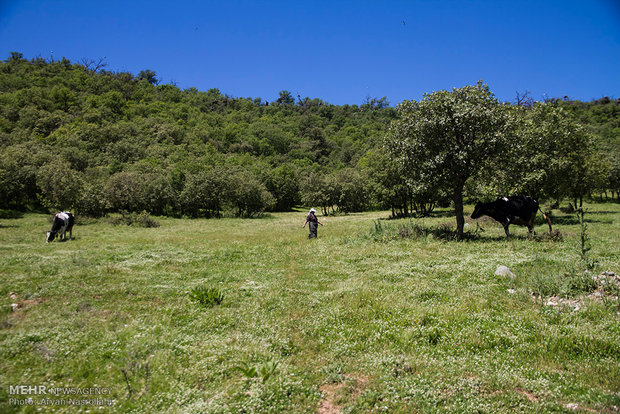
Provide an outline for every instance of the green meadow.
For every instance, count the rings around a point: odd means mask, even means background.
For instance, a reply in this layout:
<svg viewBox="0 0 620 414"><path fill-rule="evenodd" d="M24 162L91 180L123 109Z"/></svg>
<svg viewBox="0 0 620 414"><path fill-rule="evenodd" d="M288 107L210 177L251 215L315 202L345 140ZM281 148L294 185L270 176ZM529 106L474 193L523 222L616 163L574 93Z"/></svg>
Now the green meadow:
<svg viewBox="0 0 620 414"><path fill-rule="evenodd" d="M507 239L500 225L489 220L468 221L466 241L453 241L449 235L455 220L448 210L440 210L431 218L388 220L388 211L323 217L318 239L308 240L303 224L305 211L269 214L257 219L180 219L156 217L161 227L149 228L111 224L109 220L79 219L71 241L44 243L51 216L38 214L4 215L0 222L0 383L0 412L77 411L203 413L323 412L617 412L620 405L620 309L617 284L592 277L607 272L620 272L620 203L587 204L588 261L580 258L581 227L575 215L554 210L554 226L562 237L544 237L548 226L539 218L536 237L526 237L526 228L511 226L512 237ZM10 385L104 389L115 406L69 405L68 399L94 396L14 394ZM223 298L220 304L198 301L199 287L215 289ZM499 265L508 266L515 277L494 275ZM37 406L44 397L63 400Z"/></svg>

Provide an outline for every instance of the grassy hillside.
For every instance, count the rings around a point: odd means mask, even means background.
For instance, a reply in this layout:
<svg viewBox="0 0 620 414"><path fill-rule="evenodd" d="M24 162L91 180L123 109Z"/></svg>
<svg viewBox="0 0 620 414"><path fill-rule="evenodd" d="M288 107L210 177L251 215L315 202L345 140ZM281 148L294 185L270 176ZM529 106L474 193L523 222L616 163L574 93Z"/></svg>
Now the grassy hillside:
<svg viewBox="0 0 620 414"><path fill-rule="evenodd" d="M568 411L576 403L580 409L610 412L620 404L620 308L612 286L596 299L591 274L583 275L577 246L580 228L574 216L556 211L555 223L564 240L526 239L524 228L512 228L515 238L505 239L500 225L484 219L473 240L458 242L443 239L442 224L454 224L448 213L418 221L384 220L390 213L378 212L323 218L318 240L306 240L305 212L275 213L259 219L188 220L158 217L160 228L113 226L104 219L76 225L73 241L43 243L50 217L32 214L0 220L0 266L2 318L0 322L0 412L34 412L37 407L9 405L9 398L26 399L27 395L9 395L8 385L44 385L48 387L108 387L119 412L366 412L459 411L463 412ZM599 261L592 274L620 270L620 206L616 204L588 205L589 257ZM196 286L215 287L225 295L222 304L211 307L201 306L188 295ZM509 266L516 278L493 275L499 265ZM420 227L436 229L427 235L410 237ZM73 412L76 406L57 405L58 412ZM535 230L545 233L542 220Z"/></svg>

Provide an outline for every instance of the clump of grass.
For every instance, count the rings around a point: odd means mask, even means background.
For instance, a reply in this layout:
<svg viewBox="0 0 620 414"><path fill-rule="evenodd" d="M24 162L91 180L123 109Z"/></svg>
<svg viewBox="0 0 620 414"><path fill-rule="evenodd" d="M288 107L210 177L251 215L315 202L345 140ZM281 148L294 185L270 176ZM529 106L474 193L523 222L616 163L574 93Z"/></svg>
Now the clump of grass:
<svg viewBox="0 0 620 414"><path fill-rule="evenodd" d="M83 226L97 224L99 221L99 219L95 217L89 216L80 215L76 215L75 218L75 225Z"/></svg>
<svg viewBox="0 0 620 414"><path fill-rule="evenodd" d="M0 306L0 329L5 329L11 327L11 323L9 321L9 316L12 310L11 306L7 305L3 306Z"/></svg>
<svg viewBox="0 0 620 414"><path fill-rule="evenodd" d="M597 289L597 284L589 272L581 272L573 269L566 272L554 275L548 275L540 273L536 273L530 280L530 288L536 296L545 297L555 296L562 297L576 297L580 295L592 293Z"/></svg>
<svg viewBox="0 0 620 414"><path fill-rule="evenodd" d="M528 239L539 242L545 242L549 241L554 242L563 242L564 238L563 234L557 229L548 234L547 232L540 234L531 234L527 236Z"/></svg>
<svg viewBox="0 0 620 414"><path fill-rule="evenodd" d="M426 238L430 236L442 240L458 240L457 234L451 225L444 223L436 226L426 227L416 222L410 221L406 223L394 224L384 224L379 220L375 220L374 225L370 232L371 238L377 241L385 241L399 239L415 239ZM474 232L466 232L463 236L462 240L475 240L479 238L478 233L478 229Z"/></svg>
<svg viewBox="0 0 620 414"><path fill-rule="evenodd" d="M192 289L189 294L189 298L197 302L201 305L207 307L212 307L216 305L220 305L223 301L224 297L223 293L216 288L208 288L204 286L199 286Z"/></svg>
<svg viewBox="0 0 620 414"><path fill-rule="evenodd" d="M121 216L108 216L105 221L113 225L123 225L140 227L147 228L155 228L160 226L160 223L151 217L149 213L145 211L139 213L133 213L121 212Z"/></svg>
<svg viewBox="0 0 620 414"><path fill-rule="evenodd" d="M249 363L245 362L243 364L236 367L234 367L244 375L246 379L256 379L261 378L263 383L267 382L277 371L278 361L267 361L257 365L251 366Z"/></svg>
<svg viewBox="0 0 620 414"><path fill-rule="evenodd" d="M373 229L371 227L371 237L376 241L384 241L402 238L410 238L415 239L428 236L428 230L419 224L412 221L406 223L396 224L384 224L379 220L375 220Z"/></svg>

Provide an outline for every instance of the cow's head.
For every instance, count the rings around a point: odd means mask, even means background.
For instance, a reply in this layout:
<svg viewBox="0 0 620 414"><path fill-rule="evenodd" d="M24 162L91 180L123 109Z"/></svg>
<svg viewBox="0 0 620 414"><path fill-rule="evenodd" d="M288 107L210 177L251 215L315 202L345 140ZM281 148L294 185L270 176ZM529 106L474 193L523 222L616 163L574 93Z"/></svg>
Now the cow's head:
<svg viewBox="0 0 620 414"><path fill-rule="evenodd" d="M478 202L475 207L473 213L472 211L471 217L472 219L476 219L482 216L484 213L483 208L484 210L484 205L482 202Z"/></svg>
<svg viewBox="0 0 620 414"><path fill-rule="evenodd" d="M51 231L47 231L46 234L46 243L52 242L55 238L56 234L56 232Z"/></svg>

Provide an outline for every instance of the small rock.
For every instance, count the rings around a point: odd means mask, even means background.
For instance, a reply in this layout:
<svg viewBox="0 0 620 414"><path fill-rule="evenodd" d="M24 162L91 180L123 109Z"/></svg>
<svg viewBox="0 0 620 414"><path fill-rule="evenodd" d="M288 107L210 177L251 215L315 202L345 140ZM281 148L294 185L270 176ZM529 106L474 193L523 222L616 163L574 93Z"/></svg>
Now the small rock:
<svg viewBox="0 0 620 414"><path fill-rule="evenodd" d="M19 307L19 304L17 303L12 303L11 305L12 311L16 311Z"/></svg>
<svg viewBox="0 0 620 414"><path fill-rule="evenodd" d="M504 266L498 266L494 274L497 276L507 276L514 280L515 276L515 275L508 267Z"/></svg>
<svg viewBox="0 0 620 414"><path fill-rule="evenodd" d="M15 293L11 293L10 296L10 298L14 300L17 299L17 295Z"/></svg>
<svg viewBox="0 0 620 414"><path fill-rule="evenodd" d="M568 409L575 411L578 410L579 407L578 404L574 403L570 403L565 405L565 408Z"/></svg>
<svg viewBox="0 0 620 414"><path fill-rule="evenodd" d="M516 292L515 289L507 289L507 292L511 294L514 294Z"/></svg>
<svg viewBox="0 0 620 414"><path fill-rule="evenodd" d="M602 275L609 276L615 276L615 273L611 271L606 271L602 273Z"/></svg>

